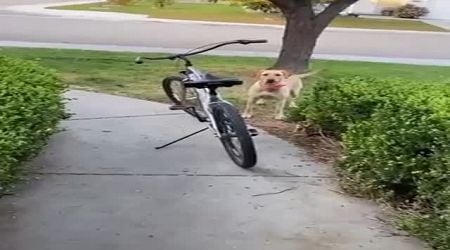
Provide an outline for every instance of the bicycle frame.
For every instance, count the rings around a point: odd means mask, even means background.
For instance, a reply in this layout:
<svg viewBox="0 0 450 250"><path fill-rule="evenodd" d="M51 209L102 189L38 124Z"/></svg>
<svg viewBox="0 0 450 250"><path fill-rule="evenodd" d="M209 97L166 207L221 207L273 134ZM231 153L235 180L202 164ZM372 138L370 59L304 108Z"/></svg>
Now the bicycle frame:
<svg viewBox="0 0 450 250"><path fill-rule="evenodd" d="M221 136L218 130L217 124L211 111L211 104L218 102L224 102L219 93L215 92L216 93L212 94L209 89L205 88L200 89L194 88L200 102L202 108L208 117L209 122L212 129L215 135L220 138ZM194 81L200 80L204 78L204 74L199 70L198 70L192 66L186 66L186 74L187 80Z"/></svg>
<svg viewBox="0 0 450 250"><path fill-rule="evenodd" d="M221 47L227 45L236 44L240 44L245 45L257 43L267 43L267 40L234 40L215 44L211 44L211 46L206 48L201 47L196 50L186 53L160 57L137 57L135 61L138 64L143 64L143 59L150 60L173 60L180 59L185 62L185 71L181 73L183 73L186 77L185 81L200 81L205 78L203 73L195 68L191 62L188 58L189 56L196 55ZM210 126L213 130L215 135L220 138L222 136L219 132L218 127L215 120L211 110L211 105L215 103L223 102L232 104L222 99L219 93L217 93L215 88L204 88L200 89L194 88L199 100L201 105L209 120Z"/></svg>

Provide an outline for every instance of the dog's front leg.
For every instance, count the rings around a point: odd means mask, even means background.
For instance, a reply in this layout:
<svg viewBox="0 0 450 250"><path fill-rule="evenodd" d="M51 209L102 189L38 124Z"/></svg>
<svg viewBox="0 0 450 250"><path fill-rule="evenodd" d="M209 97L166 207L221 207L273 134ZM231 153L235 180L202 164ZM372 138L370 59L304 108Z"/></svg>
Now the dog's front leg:
<svg viewBox="0 0 450 250"><path fill-rule="evenodd" d="M256 100L254 96L249 96L246 106L246 107L242 116L244 118L251 118L253 115L253 111L254 105Z"/></svg>
<svg viewBox="0 0 450 250"><path fill-rule="evenodd" d="M279 103L277 106L276 111L275 119L278 120L282 120L286 118L284 114L284 110L287 102L287 99L285 98L283 98Z"/></svg>

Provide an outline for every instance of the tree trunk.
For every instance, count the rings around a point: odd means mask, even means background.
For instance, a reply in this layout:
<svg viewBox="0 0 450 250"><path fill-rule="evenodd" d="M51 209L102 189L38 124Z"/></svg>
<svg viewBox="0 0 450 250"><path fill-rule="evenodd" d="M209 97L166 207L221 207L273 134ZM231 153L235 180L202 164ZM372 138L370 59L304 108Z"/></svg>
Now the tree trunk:
<svg viewBox="0 0 450 250"><path fill-rule="evenodd" d="M310 58L319 36L332 20L343 10L359 0L334 0L322 13L315 15L312 8L313 0L269 0L281 9L286 19L286 26L283 41L283 45L278 59L273 68L284 69L297 73L301 73L308 71Z"/></svg>
<svg viewBox="0 0 450 250"><path fill-rule="evenodd" d="M273 68L289 70L293 73L302 73L309 70L309 66L310 58L317 41L318 35L315 29L315 24L314 15L308 6L307 6L282 10L286 18L286 25L283 40L282 48L277 61L273 67Z"/></svg>

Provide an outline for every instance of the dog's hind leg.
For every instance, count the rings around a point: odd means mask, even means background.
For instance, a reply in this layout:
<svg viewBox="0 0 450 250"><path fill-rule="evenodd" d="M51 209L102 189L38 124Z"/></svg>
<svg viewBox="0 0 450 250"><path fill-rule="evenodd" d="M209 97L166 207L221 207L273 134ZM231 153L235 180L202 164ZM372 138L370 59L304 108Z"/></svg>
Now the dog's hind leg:
<svg viewBox="0 0 450 250"><path fill-rule="evenodd" d="M289 102L288 100L289 104L288 107L292 108L296 108L298 107L297 103L297 99L295 98L289 98Z"/></svg>
<svg viewBox="0 0 450 250"><path fill-rule="evenodd" d="M288 103L288 107L292 108L296 108L298 107L297 102L298 100L297 99L299 95L292 91L290 97L289 95Z"/></svg>
<svg viewBox="0 0 450 250"><path fill-rule="evenodd" d="M286 118L284 114L284 110L287 102L287 99L285 98L281 100L277 105L275 119L278 120L282 120Z"/></svg>
<svg viewBox="0 0 450 250"><path fill-rule="evenodd" d="M298 98L303 87L303 83L302 82L300 78L296 85L290 92L289 104L288 106L292 108L296 108L297 106L297 98Z"/></svg>

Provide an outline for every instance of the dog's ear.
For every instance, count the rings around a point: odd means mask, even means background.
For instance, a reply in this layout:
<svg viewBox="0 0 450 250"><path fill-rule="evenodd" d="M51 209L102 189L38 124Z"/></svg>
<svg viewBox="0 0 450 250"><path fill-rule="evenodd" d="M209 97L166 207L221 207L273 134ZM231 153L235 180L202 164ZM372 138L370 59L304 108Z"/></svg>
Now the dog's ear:
<svg viewBox="0 0 450 250"><path fill-rule="evenodd" d="M259 78L260 78L263 73L265 70L262 69L256 72L256 76L254 77Z"/></svg>
<svg viewBox="0 0 450 250"><path fill-rule="evenodd" d="M292 72L288 70L281 70L281 71L283 74L285 78L289 78L292 74Z"/></svg>

